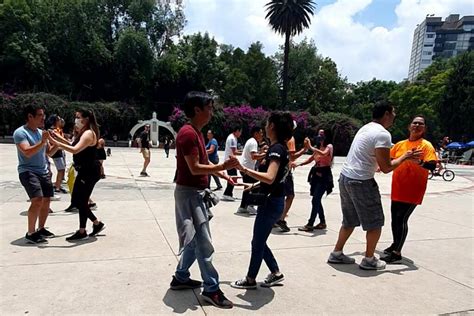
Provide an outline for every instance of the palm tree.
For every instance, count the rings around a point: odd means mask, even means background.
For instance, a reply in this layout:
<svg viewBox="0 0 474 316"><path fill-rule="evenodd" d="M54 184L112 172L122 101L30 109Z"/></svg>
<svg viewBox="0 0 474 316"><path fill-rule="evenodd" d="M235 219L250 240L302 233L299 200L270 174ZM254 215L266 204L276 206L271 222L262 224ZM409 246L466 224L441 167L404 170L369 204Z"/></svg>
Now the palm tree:
<svg viewBox="0 0 474 316"><path fill-rule="evenodd" d="M287 108L288 78L288 60L290 45L290 38L301 33L304 28L308 28L310 24L310 17L314 14L315 4L313 0L272 0L265 5L267 13L266 18L274 31L282 35L285 35L284 58L282 77L283 82L282 101L282 107Z"/></svg>

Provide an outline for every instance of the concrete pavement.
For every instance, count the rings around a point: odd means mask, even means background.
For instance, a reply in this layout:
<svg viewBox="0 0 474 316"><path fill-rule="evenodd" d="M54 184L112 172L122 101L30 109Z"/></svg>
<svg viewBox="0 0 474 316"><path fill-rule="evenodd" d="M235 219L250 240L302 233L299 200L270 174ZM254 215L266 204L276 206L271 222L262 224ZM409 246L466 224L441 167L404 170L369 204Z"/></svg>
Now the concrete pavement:
<svg viewBox="0 0 474 316"><path fill-rule="evenodd" d="M416 209L410 220L410 230L403 254L406 259L402 265L390 265L383 271L362 271L355 265L328 265L326 260L336 241L341 218L338 190L323 200L329 229L310 233L299 232L296 228L306 223L310 210L309 185L305 182L309 166L297 169L295 173L296 197L288 219L291 232L282 234L275 229L268 241L286 278L283 286L244 291L231 288L229 283L245 275L248 267L253 218L235 215L239 202L220 202L213 210L215 216L211 223L215 250L214 263L219 272L224 293L236 306L230 310L218 309L203 302L198 291L171 291L168 287L177 262L178 242L174 218L173 179L175 162L173 150L167 160L163 150L153 150L148 179L139 177L142 159L137 149L112 148L112 155L105 163L107 178L97 184L92 197L98 204L96 215L108 225L103 235L81 243L67 243L64 238L78 228L78 215L62 212L69 204L69 195L63 194L61 201L52 202L53 213L46 224L58 237L43 246L26 245L23 238L27 227L27 196L18 180L16 151L13 145L1 144L0 149L0 245L1 314L164 314L181 313L202 315L241 314L438 314L474 311L473 247L474 225L473 205L474 167L453 166L457 175L453 182L444 182L440 177L430 181L424 203ZM390 175L376 174L381 192L387 221L377 250L383 250L391 241L389 199ZM357 228L344 250L360 262L365 247L363 231ZM337 180L343 158L335 158L334 173ZM262 281L268 272L264 263L257 280ZM200 279L198 267L196 263L192 270L192 277ZM240 197L240 188L235 191Z"/></svg>

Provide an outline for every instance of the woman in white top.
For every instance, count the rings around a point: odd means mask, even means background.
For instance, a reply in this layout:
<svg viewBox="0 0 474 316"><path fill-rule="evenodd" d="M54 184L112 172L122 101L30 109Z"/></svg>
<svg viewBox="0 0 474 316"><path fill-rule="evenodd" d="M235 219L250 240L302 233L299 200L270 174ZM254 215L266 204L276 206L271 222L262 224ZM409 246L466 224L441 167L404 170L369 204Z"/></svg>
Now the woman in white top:
<svg viewBox="0 0 474 316"><path fill-rule="evenodd" d="M308 176L308 181L311 185L310 190L310 194L312 197L312 208L310 217L307 224L299 229L301 231L312 231L315 229L326 229L327 225L325 220L324 209L321 201L325 192L328 194L332 192L333 184L333 178L331 170L333 155L333 148L332 144L329 144L329 138L327 135L322 141L319 149L311 146L309 139L305 139L305 141L313 152L313 154L305 161L299 164L296 164L294 167L302 166L310 163L314 161L315 163ZM317 215L319 215L320 223L313 227Z"/></svg>

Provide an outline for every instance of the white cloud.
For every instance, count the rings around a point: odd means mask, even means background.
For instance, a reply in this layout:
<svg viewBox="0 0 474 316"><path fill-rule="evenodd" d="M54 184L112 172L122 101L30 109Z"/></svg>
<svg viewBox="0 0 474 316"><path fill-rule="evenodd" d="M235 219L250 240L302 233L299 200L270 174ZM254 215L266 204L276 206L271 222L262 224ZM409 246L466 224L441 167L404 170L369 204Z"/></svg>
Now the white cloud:
<svg viewBox="0 0 474 316"><path fill-rule="evenodd" d="M342 75L348 77L349 81L369 80L375 77L380 79L400 81L407 76L413 32L417 24L423 21L427 13L444 18L451 13L458 13L462 15L473 15L474 9L471 0L401 0L395 9L397 20L396 26L390 29L371 23L362 24L355 21L354 16L369 6L374 0L339 0L332 4L317 7L317 12L313 18L311 27L295 40L305 37L314 39L320 53L333 59L337 64ZM240 47L245 50L253 42L262 41L266 54L273 54L283 42L283 37L276 34L271 30L265 18L264 6L269 0L186 0L185 11L188 23L184 33L188 34L206 31L220 42Z"/></svg>

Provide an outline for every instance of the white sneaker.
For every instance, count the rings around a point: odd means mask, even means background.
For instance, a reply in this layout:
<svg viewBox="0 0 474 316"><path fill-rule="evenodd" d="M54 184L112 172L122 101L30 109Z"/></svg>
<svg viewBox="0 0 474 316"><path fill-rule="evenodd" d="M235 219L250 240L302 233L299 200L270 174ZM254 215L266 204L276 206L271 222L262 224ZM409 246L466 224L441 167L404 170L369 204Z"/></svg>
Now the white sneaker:
<svg viewBox="0 0 474 316"><path fill-rule="evenodd" d="M226 195L222 195L222 196L221 200L224 201L233 201L231 202L235 201L235 198L231 196Z"/></svg>
<svg viewBox="0 0 474 316"><path fill-rule="evenodd" d="M247 212L251 215L257 215L257 208L255 208L255 206L250 205L248 206L247 207Z"/></svg>
<svg viewBox="0 0 474 316"><path fill-rule="evenodd" d="M59 195L54 194L54 195L55 196L51 197L51 201L60 201L61 200L61 196Z"/></svg>
<svg viewBox="0 0 474 316"><path fill-rule="evenodd" d="M249 213L247 209L245 208L239 207L237 211L238 214L245 214Z"/></svg>
<svg viewBox="0 0 474 316"><path fill-rule="evenodd" d="M385 262L380 260L374 256L370 259L364 257L359 265L360 268L364 270L380 270L385 269L386 264Z"/></svg>

